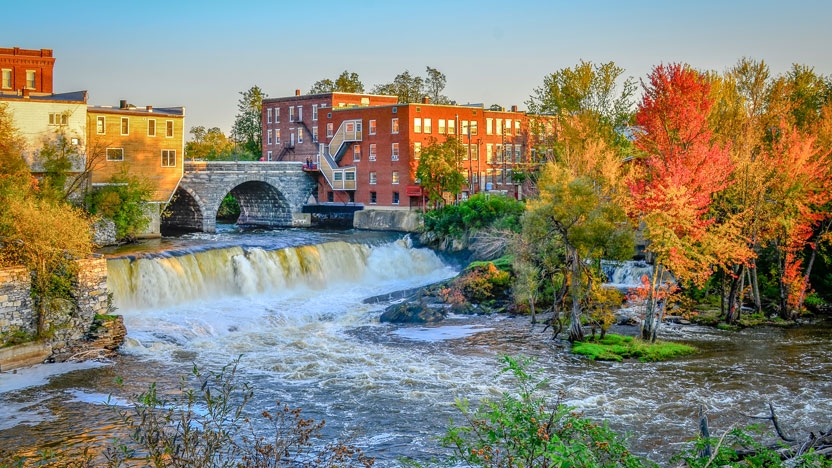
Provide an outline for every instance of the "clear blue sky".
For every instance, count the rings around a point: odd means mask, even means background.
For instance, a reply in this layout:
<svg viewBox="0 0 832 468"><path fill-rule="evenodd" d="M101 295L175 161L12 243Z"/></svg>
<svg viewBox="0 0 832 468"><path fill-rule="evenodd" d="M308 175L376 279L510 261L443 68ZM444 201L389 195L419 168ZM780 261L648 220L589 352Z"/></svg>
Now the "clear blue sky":
<svg viewBox="0 0 832 468"><path fill-rule="evenodd" d="M90 105L117 105L120 98L138 106L186 106L186 126L219 127L228 134L237 111L239 92L258 84L270 97L291 96L296 88L306 92L317 79L335 78L345 70L358 73L368 92L375 84L386 83L405 70L423 76L428 65L447 75L446 95L460 103L518 105L521 109L546 75L584 60L600 63L613 60L635 79L643 79L655 64L683 61L699 69L723 71L745 56L766 61L775 75L786 72L794 62L811 66L820 74L832 75L832 0L567 1L553 0L452 1L444 0L260 1L47 1L35 11L19 1L0 0L0 47L52 48L56 58L54 83L56 92L88 90Z"/></svg>

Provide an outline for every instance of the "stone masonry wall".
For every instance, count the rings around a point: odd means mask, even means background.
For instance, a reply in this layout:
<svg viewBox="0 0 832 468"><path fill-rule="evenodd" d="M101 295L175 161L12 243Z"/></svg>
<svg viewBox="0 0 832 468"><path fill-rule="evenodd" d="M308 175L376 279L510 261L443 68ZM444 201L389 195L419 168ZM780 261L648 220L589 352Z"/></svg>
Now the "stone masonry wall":
<svg viewBox="0 0 832 468"><path fill-rule="evenodd" d="M56 313L45 321L47 330L51 325L54 331L52 346L55 353L60 353L72 346L74 341L82 339L90 330L91 325L96 314L106 315L108 311L107 270L106 259L102 256L96 256L75 261L78 267L78 274L73 286L72 296L75 300L64 304L56 304Z"/></svg>
<svg viewBox="0 0 832 468"><path fill-rule="evenodd" d="M31 278L27 269L23 267L0 268L0 335L12 331L21 331L29 333L35 333L37 324L30 295Z"/></svg>

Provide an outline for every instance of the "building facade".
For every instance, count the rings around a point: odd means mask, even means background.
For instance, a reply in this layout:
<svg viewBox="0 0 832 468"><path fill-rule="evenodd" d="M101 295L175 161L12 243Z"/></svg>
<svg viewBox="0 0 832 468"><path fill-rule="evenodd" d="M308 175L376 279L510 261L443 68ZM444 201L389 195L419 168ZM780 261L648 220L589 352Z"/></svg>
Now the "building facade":
<svg viewBox="0 0 832 468"><path fill-rule="evenodd" d="M53 93L53 77L54 59L51 49L30 50L15 47L13 48L0 48L0 92L13 93L38 93L49 94Z"/></svg>
<svg viewBox="0 0 832 468"><path fill-rule="evenodd" d="M5 104L7 111L12 117L15 127L24 140L23 155L32 171L37 172L43 171L42 160L39 153L47 144L54 143L59 138L65 138L68 143L73 146L72 171L79 172L83 170L85 163L86 141L86 125L87 91L77 91L68 93L43 95L30 94L0 93L0 103Z"/></svg>
<svg viewBox="0 0 832 468"><path fill-rule="evenodd" d="M90 184L94 187L113 183L113 177L122 174L136 175L148 181L153 189L148 210L151 222L144 236L160 236L161 211L171 199L184 173L184 107L162 108L138 107L121 100L119 107L103 106L88 106L87 111L87 153L93 167Z"/></svg>
<svg viewBox="0 0 832 468"><path fill-rule="evenodd" d="M481 105L435 105L426 100L420 104L399 104L396 97L338 93L302 96L298 91L294 97L264 100L263 113L264 135L263 146L263 160L293 160L308 163L309 169L318 173L318 203L354 203L382 209L407 209L424 205L424 195L415 177L422 148L449 138L458 138L464 148L459 169L467 179L462 198L484 191L499 191L518 198L522 197L522 189L514 174L517 170L525 170L534 159L533 152L536 140L531 129L529 116L515 107L508 111L498 107L486 108ZM311 132L312 139L304 137Z"/></svg>

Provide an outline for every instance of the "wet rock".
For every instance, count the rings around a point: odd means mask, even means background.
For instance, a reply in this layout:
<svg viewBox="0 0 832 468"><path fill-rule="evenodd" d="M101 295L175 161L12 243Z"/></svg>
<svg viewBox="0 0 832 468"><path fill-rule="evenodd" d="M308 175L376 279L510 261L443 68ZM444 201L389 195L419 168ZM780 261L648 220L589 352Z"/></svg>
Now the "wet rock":
<svg viewBox="0 0 832 468"><path fill-rule="evenodd" d="M401 303L390 306L382 313L379 320L383 323L408 323L415 324L436 323L442 321L447 314L446 308L437 304L430 304L424 301L414 302L406 302Z"/></svg>

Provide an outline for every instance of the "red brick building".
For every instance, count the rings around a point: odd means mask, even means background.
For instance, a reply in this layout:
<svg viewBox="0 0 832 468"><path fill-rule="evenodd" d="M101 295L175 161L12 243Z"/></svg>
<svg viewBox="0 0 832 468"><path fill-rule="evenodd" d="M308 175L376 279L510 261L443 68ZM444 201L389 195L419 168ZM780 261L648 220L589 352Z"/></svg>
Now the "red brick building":
<svg viewBox="0 0 832 468"><path fill-rule="evenodd" d="M357 203L365 206L391 209L421 206L423 201L422 192L414 177L421 148L449 137L457 137L466 149L460 169L468 181L462 197L488 190L502 191L512 196L522 197L521 189L513 180L514 169L531 161L533 143L530 138L529 119L525 112L472 105L399 104L396 97L345 93L332 93L302 96L298 90L295 96L263 100L263 160L291 160L309 163L310 169L319 174L318 203Z"/></svg>
<svg viewBox="0 0 832 468"><path fill-rule="evenodd" d="M50 49L31 50L15 48L0 48L0 92L40 93L49 94L53 93L53 70L55 60Z"/></svg>

